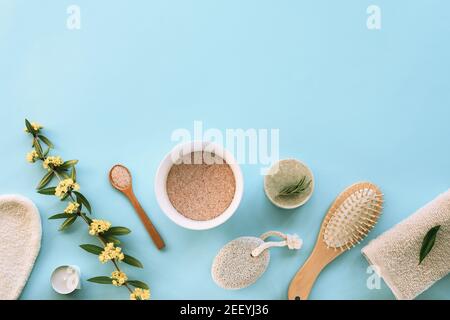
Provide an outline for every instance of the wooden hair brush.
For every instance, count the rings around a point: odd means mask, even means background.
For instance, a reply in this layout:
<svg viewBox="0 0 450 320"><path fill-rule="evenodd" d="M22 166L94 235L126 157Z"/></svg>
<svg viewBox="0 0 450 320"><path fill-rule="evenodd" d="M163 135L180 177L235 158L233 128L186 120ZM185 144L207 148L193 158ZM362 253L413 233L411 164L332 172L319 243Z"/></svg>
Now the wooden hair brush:
<svg viewBox="0 0 450 320"><path fill-rule="evenodd" d="M310 256L301 268L296 274L290 284L288 291L288 298L292 300L302 300L307 299L314 283L323 268L344 252L350 249L364 239L377 222L382 210L383 199L383 195L377 186L368 182L361 182L350 186L339 195L329 209L323 221L316 244Z"/></svg>

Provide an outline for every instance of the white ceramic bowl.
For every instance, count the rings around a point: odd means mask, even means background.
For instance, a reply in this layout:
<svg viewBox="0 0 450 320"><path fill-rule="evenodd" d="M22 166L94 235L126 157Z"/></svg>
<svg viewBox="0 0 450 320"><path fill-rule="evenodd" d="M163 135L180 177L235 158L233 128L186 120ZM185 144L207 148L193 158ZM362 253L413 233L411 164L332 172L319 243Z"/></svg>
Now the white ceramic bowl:
<svg viewBox="0 0 450 320"><path fill-rule="evenodd" d="M169 153L165 157L161 162L157 171L155 179L155 191L157 201L162 211L175 223L185 228L195 230L204 230L216 227L227 221L234 213L237 209L241 201L243 193L243 177L240 167L237 163L232 154L221 146L212 142L200 141L194 141L178 145ZM228 208L222 214L211 220L201 221L193 220L186 217L177 211L170 201L167 192L166 183L169 172L174 163L185 155L200 151L212 152L223 158L231 168L235 179L236 187L234 196Z"/></svg>
<svg viewBox="0 0 450 320"><path fill-rule="evenodd" d="M268 173L264 178L264 186L265 194L272 203L278 207L284 209L295 209L305 204L311 197L314 191L315 185L314 175L310 168L300 160L290 158L288 159L284 159L279 161L272 166ZM277 187L277 193L282 186L287 180L291 180L290 184L296 182L291 179L296 179L302 176L306 176L311 182L308 193L300 197L286 198L279 198L274 195L274 187Z"/></svg>
<svg viewBox="0 0 450 320"><path fill-rule="evenodd" d="M71 293L80 288L80 271L79 267L70 265L63 265L55 268L51 276L51 284L53 288L57 293L62 294L67 294Z"/></svg>

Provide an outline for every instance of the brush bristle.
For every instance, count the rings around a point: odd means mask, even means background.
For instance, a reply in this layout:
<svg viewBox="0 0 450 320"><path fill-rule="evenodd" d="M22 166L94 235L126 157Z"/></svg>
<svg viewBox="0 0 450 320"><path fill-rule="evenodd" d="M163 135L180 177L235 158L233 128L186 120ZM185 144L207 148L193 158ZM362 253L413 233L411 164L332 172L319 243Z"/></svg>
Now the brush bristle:
<svg viewBox="0 0 450 320"><path fill-rule="evenodd" d="M375 225L382 210L383 196L372 184L364 183L347 194L342 195L345 197L341 203L333 209L326 222L323 235L326 245L330 248L344 250L350 249L361 241Z"/></svg>

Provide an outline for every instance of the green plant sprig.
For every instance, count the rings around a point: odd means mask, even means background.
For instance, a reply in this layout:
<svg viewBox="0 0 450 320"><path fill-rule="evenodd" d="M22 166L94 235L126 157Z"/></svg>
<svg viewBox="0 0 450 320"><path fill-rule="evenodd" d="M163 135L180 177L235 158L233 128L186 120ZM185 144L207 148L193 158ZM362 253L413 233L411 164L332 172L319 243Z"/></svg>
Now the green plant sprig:
<svg viewBox="0 0 450 320"><path fill-rule="evenodd" d="M302 193L306 190L307 190L311 183L311 180L307 181L306 180L306 176L303 176L298 182L282 188L278 194L278 196L283 197L301 194Z"/></svg>
<svg viewBox="0 0 450 320"><path fill-rule="evenodd" d="M424 237L422 243L422 244L419 255L419 266L425 258L427 256L434 246L437 234L441 226L439 225L438 225L431 228Z"/></svg>
<svg viewBox="0 0 450 320"><path fill-rule="evenodd" d="M67 189L59 198L62 201L70 202L74 209L72 213L64 212L53 215L48 218L52 220L59 219L65 219L61 225L58 230L63 231L67 229L80 217L88 227L90 231L94 220L90 218L83 208L91 215L92 209L88 199L80 192L74 189L78 189L76 166L79 160L70 160L62 162L61 157L51 157L58 160L57 164L50 161L50 152L54 147L53 143L41 133L43 127L25 120L25 131L32 136L32 151L27 155L28 161L33 163L38 161L42 162L47 171L37 186L37 192L44 195L58 196L58 187L61 183L67 179L73 183ZM141 300L149 297L149 288L147 284L138 280L130 280L121 269L118 262L121 261L134 267L143 268L142 263L137 259L129 255L122 253L120 248L112 247L117 251L117 257L105 260L112 262L115 272L123 276L121 279L105 276L95 277L88 279L88 281L101 284L113 284L117 286L123 286L129 291L131 299ZM108 244L118 245L122 242L116 237L129 234L131 230L125 227L119 226L111 226L108 224L107 230L93 234L99 241L103 247L91 244L84 244L80 245L81 248L90 253L101 256L107 249ZM51 187L46 187L56 178L58 181L58 186ZM43 145L47 146L44 152ZM102 220L95 220L98 221L107 222Z"/></svg>

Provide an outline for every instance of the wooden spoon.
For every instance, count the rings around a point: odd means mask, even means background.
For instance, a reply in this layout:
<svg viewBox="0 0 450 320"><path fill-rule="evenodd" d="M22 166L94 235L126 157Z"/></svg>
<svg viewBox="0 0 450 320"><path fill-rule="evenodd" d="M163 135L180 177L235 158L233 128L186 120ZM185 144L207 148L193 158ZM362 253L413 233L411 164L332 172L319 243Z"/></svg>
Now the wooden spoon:
<svg viewBox="0 0 450 320"><path fill-rule="evenodd" d="M117 164L112 167L109 174L109 179L112 186L123 193L128 198L135 209L144 226L152 239L154 243L159 250L163 249L165 247L165 243L140 204L135 195L133 191L132 184L132 177L130 171L124 165Z"/></svg>

